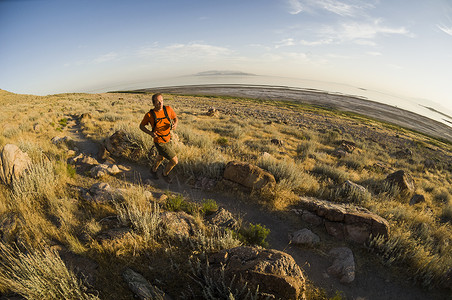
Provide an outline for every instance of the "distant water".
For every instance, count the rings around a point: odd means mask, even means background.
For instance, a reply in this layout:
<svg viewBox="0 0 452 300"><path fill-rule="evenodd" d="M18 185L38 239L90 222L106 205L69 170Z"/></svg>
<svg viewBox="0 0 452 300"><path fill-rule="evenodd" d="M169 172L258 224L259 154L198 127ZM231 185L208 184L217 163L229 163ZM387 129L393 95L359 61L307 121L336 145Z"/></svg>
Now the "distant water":
<svg viewBox="0 0 452 300"><path fill-rule="evenodd" d="M342 84L293 78L252 75L223 75L203 76L192 75L188 76L182 76L124 85L112 87L108 90L130 90L146 88L188 85L219 84L261 85L284 87L299 89L309 89L322 91L326 91L332 93L356 96L372 101L380 102L389 105L398 107L427 117L452 127L452 112L447 111L442 107L431 102L427 103L420 103L417 101L377 91Z"/></svg>

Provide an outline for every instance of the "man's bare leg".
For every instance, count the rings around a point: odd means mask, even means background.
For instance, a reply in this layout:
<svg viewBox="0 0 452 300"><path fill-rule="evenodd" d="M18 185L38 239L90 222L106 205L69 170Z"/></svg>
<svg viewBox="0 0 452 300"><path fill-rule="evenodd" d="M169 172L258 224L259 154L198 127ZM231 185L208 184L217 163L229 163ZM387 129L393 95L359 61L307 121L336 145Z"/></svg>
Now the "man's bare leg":
<svg viewBox="0 0 452 300"><path fill-rule="evenodd" d="M168 176L168 175L174 167L178 164L178 159L176 155L175 157L170 160L169 161L165 168L164 173L163 171L163 176Z"/></svg>
<svg viewBox="0 0 452 300"><path fill-rule="evenodd" d="M157 155L156 159L151 171L153 172L157 172L157 170L160 165L164 159L164 157L160 155Z"/></svg>

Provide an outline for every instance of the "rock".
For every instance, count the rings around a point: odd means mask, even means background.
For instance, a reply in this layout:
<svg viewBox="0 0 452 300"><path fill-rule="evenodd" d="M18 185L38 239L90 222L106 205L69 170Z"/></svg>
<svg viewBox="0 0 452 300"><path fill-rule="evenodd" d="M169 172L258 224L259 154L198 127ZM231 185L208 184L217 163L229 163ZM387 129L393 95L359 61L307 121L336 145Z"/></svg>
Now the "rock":
<svg viewBox="0 0 452 300"><path fill-rule="evenodd" d="M194 234L194 233L199 227L195 221L194 217L184 212L171 212L165 211L160 214L162 225L166 228L166 232L170 234L170 235L174 235L182 237L188 237Z"/></svg>
<svg viewBox="0 0 452 300"><path fill-rule="evenodd" d="M313 213L309 211L306 210L302 212L301 216L303 221L314 226L317 226L323 224L323 218L320 217Z"/></svg>
<svg viewBox="0 0 452 300"><path fill-rule="evenodd" d="M313 220L320 224L324 224L326 231L331 235L339 239L348 239L360 243L362 243L375 236L380 235L388 239L390 232L389 223L383 218L371 212L364 208L352 205L332 203L328 201L305 197L301 197L299 203L304 209L302 217L306 215L307 211L322 219L319 221L315 221L316 218L308 214L306 218Z"/></svg>
<svg viewBox="0 0 452 300"><path fill-rule="evenodd" d="M67 146L72 147L76 144L75 143L73 139L69 136L66 136L62 137L53 137L51 140L52 143L56 145L66 144Z"/></svg>
<svg viewBox="0 0 452 300"><path fill-rule="evenodd" d="M153 200L154 199L159 203L165 203L168 198L168 196L164 193L163 193L156 192L152 193Z"/></svg>
<svg viewBox="0 0 452 300"><path fill-rule="evenodd" d="M84 113L80 115L79 120L81 121L85 121L89 119L92 119L92 115L89 113Z"/></svg>
<svg viewBox="0 0 452 300"><path fill-rule="evenodd" d="M209 108L208 112L206 114L211 117L219 117L220 114L218 110L214 108Z"/></svg>
<svg viewBox="0 0 452 300"><path fill-rule="evenodd" d="M248 288L254 292L259 285L259 292L273 297L277 299L305 299L304 293L305 289L305 279L301 270L293 258L289 254L279 251L271 249L263 249L242 246L224 250L210 256L209 261L210 266L218 275L224 267L224 276L229 283L235 275L235 282L244 285L246 282Z"/></svg>
<svg viewBox="0 0 452 300"><path fill-rule="evenodd" d="M113 165L101 164L94 167L90 170L90 173L93 178L100 178L106 175L115 175L122 172L118 167L117 165Z"/></svg>
<svg viewBox="0 0 452 300"><path fill-rule="evenodd" d="M414 195L413 195L409 203L410 206L420 203L424 203L425 202L425 198L424 195L416 194Z"/></svg>
<svg viewBox="0 0 452 300"><path fill-rule="evenodd" d="M306 228L305 228L293 233L290 237L292 243L301 245L312 246L321 242L319 236L314 233L310 230Z"/></svg>
<svg viewBox="0 0 452 300"><path fill-rule="evenodd" d="M278 139L273 139L272 138L271 143L278 146L283 146L284 142L282 140Z"/></svg>
<svg viewBox="0 0 452 300"><path fill-rule="evenodd" d="M22 226L22 223L18 214L12 212L8 212L1 215L0 216L0 240L6 243L11 243L15 242L17 235L20 231Z"/></svg>
<svg viewBox="0 0 452 300"><path fill-rule="evenodd" d="M109 229L98 234L96 238L96 240L100 242L101 243L108 241L112 241L119 240L130 234L132 230L128 227L123 227L119 228L115 228Z"/></svg>
<svg viewBox="0 0 452 300"><path fill-rule="evenodd" d="M40 132L41 130L41 125L39 123L35 123L33 126L33 130L36 132Z"/></svg>
<svg viewBox="0 0 452 300"><path fill-rule="evenodd" d="M206 217L207 221L213 225L217 226L230 228L234 230L238 229L239 228L239 224L237 220L233 217L232 213L223 208L220 208L214 213Z"/></svg>
<svg viewBox="0 0 452 300"><path fill-rule="evenodd" d="M104 141L104 145L107 150L114 156L119 157L124 157L130 159L135 160L143 156L143 151L141 147L135 142L130 138L124 130L117 130L113 135L109 137Z"/></svg>
<svg viewBox="0 0 452 300"><path fill-rule="evenodd" d="M259 190L266 186L271 187L276 184L276 180L272 174L254 165L248 164L249 163L230 161L226 166L223 176L226 179L242 185L248 188L255 189Z"/></svg>
<svg viewBox="0 0 452 300"><path fill-rule="evenodd" d="M108 183L100 182L99 182L92 185L89 190L89 194L87 194L83 195L86 200L91 200L97 202L107 202L112 200L115 198L120 198L121 196L121 191L118 189L112 189Z"/></svg>
<svg viewBox="0 0 452 300"><path fill-rule="evenodd" d="M393 185L395 185L399 187L401 191L401 192L412 193L415 191L415 185L411 175L403 170L400 170L388 175L385 180L386 181Z"/></svg>
<svg viewBox="0 0 452 300"><path fill-rule="evenodd" d="M356 144L355 143L350 141L343 140L339 143L341 144L333 151L332 155L333 155L340 158L347 156L347 154L351 153L355 150L356 146Z"/></svg>
<svg viewBox="0 0 452 300"><path fill-rule="evenodd" d="M31 160L27 153L22 152L16 145L10 144L6 144L3 148L0 153L0 180L7 185L11 185L15 181L19 179L23 174L31 165Z"/></svg>
<svg viewBox="0 0 452 300"><path fill-rule="evenodd" d="M68 163L76 165L81 165L81 164L93 166L96 165L100 164L99 163L96 159L90 156L80 153L80 154L76 156L69 159L68 162Z"/></svg>
<svg viewBox="0 0 452 300"><path fill-rule="evenodd" d="M340 158L346 157L347 156L347 152L345 150L341 149L335 149L332 153L333 156Z"/></svg>
<svg viewBox="0 0 452 300"><path fill-rule="evenodd" d="M344 247L337 248L333 248L329 253L329 254L333 261L333 263L327 270L328 274L338 277L342 283L350 283L354 281L355 277L355 266L354 257L352 252L350 248Z"/></svg>
<svg viewBox="0 0 452 300"><path fill-rule="evenodd" d="M155 286L151 285L142 275L136 272L129 268L128 268L123 272L122 276L124 280L127 284L130 290L135 294L137 298L142 300L163 299L171 299L165 295L165 293Z"/></svg>

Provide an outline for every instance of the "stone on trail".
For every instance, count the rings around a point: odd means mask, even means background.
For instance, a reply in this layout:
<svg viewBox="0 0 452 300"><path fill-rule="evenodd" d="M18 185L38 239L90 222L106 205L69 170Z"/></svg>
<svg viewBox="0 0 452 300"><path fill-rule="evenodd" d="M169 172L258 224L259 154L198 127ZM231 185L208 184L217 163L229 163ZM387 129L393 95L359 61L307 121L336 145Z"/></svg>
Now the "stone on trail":
<svg viewBox="0 0 452 300"><path fill-rule="evenodd" d="M350 248L344 247L337 248L333 248L329 253L329 254L333 261L333 263L327 270L328 274L338 277L342 283L350 283L354 281L355 277L355 264L354 257L352 252Z"/></svg>
<svg viewBox="0 0 452 300"><path fill-rule="evenodd" d="M314 233L310 230L306 228L304 228L294 233L290 236L291 242L295 244L308 246L312 246L317 244L321 242L319 236Z"/></svg>
<svg viewBox="0 0 452 300"><path fill-rule="evenodd" d="M100 178L107 175L114 175L118 174L122 172L118 167L117 165L113 165L101 164L94 167L90 170L90 173L93 178Z"/></svg>
<svg viewBox="0 0 452 300"><path fill-rule="evenodd" d="M13 144L6 144L3 148L0 153L0 181L8 185L10 185L15 181L19 179L23 174L31 165L31 160L27 153L22 152L19 147Z"/></svg>

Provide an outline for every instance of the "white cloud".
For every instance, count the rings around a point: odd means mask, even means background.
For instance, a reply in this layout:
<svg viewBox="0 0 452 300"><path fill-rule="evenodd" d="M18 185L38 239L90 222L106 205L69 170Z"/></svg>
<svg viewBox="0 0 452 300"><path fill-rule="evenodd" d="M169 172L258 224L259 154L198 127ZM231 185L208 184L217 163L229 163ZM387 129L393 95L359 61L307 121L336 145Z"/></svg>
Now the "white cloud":
<svg viewBox="0 0 452 300"><path fill-rule="evenodd" d="M452 27L450 27L440 24L438 24L437 27L442 31L447 34L452 36Z"/></svg>
<svg viewBox="0 0 452 300"><path fill-rule="evenodd" d="M294 15L298 14L303 11L303 7L301 3L301 1L297 0L289 0L290 11L289 12L290 14L294 14Z"/></svg>
<svg viewBox="0 0 452 300"><path fill-rule="evenodd" d="M345 17L350 17L361 16L365 10L375 7L368 1L354 0L336 1L338 0L289 0L290 10L289 12L292 14L297 14L303 11L314 13L321 11L325 11Z"/></svg>
<svg viewBox="0 0 452 300"><path fill-rule="evenodd" d="M277 42L275 48L278 48L287 46L291 46L295 45L294 39L292 38L288 38L286 39L285 39L279 42Z"/></svg>
<svg viewBox="0 0 452 300"><path fill-rule="evenodd" d="M93 60L94 63L101 63L111 61L117 58L118 56L119 55L115 52L111 52L101 55Z"/></svg>
<svg viewBox="0 0 452 300"><path fill-rule="evenodd" d="M380 52L375 52L369 51L371 52L367 52L368 55L373 56L380 56L383 54Z"/></svg>
<svg viewBox="0 0 452 300"><path fill-rule="evenodd" d="M370 23L356 22L344 22L339 25L334 27L330 26L326 26L320 30L320 34L328 39L331 39L337 42L346 42L351 41L359 44L368 43L374 39L379 35L395 35L413 36L405 27L397 27L395 28L382 25L382 19L377 19Z"/></svg>

